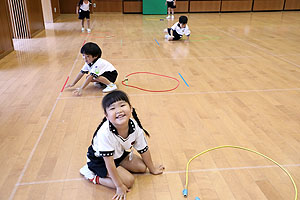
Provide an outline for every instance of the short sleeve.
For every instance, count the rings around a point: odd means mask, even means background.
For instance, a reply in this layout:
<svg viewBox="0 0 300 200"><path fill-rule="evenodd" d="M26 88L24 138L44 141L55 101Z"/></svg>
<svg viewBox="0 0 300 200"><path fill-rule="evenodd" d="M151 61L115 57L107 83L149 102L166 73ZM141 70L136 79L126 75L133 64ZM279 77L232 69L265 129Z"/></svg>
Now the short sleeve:
<svg viewBox="0 0 300 200"><path fill-rule="evenodd" d="M99 155L103 157L112 156L114 155L115 149L113 145L114 144L114 140L113 142L112 139L107 136L109 135L107 135L103 133L104 134L100 134L98 140L98 145Z"/></svg>
<svg viewBox="0 0 300 200"><path fill-rule="evenodd" d="M191 32L189 28L187 24L184 32L184 33L187 37L188 36L192 33Z"/></svg>
<svg viewBox="0 0 300 200"><path fill-rule="evenodd" d="M174 24L171 28L173 30L175 30L178 25L178 22Z"/></svg>
<svg viewBox="0 0 300 200"><path fill-rule="evenodd" d="M133 146L138 152L139 153L141 154L147 151L148 149L148 147L146 139L144 133L144 132L138 125L136 126L137 136L136 141Z"/></svg>
<svg viewBox="0 0 300 200"><path fill-rule="evenodd" d="M87 74L89 72L89 68L88 64L84 63L86 64L82 67L81 72L85 74Z"/></svg>

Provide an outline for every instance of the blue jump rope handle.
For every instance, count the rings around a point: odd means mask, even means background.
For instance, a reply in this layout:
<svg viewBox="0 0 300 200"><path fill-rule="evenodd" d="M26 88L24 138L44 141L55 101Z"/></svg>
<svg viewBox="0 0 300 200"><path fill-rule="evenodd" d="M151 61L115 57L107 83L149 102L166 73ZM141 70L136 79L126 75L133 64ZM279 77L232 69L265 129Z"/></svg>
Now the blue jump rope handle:
<svg viewBox="0 0 300 200"><path fill-rule="evenodd" d="M187 197L188 193L188 190L186 189L184 189L183 192L182 192L184 197Z"/></svg>
<svg viewBox="0 0 300 200"><path fill-rule="evenodd" d="M200 198L198 197L196 197L195 200L200 200Z"/></svg>

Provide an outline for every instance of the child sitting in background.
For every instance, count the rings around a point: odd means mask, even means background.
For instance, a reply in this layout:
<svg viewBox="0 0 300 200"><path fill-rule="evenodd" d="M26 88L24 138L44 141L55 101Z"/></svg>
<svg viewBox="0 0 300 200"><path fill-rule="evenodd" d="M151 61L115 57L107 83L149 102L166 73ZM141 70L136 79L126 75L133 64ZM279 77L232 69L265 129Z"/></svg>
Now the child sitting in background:
<svg viewBox="0 0 300 200"><path fill-rule="evenodd" d="M188 36L187 37L187 40L189 40L189 37L191 32L187 24L188 20L189 19L185 16L180 16L179 18L179 22L177 22L170 28L163 30L167 33L168 33L165 37L168 41L175 40L179 40L184 35Z"/></svg>

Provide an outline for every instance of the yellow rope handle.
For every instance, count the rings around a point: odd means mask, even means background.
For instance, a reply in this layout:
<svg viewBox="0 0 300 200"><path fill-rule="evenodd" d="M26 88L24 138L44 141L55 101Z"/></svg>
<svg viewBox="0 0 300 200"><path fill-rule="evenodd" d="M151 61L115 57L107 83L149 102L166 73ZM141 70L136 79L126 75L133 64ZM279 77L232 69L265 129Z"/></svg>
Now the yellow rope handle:
<svg viewBox="0 0 300 200"><path fill-rule="evenodd" d="M227 145L222 145L224 146L219 146L212 148L211 148L200 153L192 157L188 162L186 166L186 181L184 189L184 191L185 189L187 194L188 180L188 174L189 166L190 162L199 156L204 154L210 151L223 148L235 148L244 150L255 153L269 160L281 168L289 177L294 187L295 193L295 200L297 200L297 187L294 180L293 179L289 172L283 167L278 163L272 159L263 154L253 150L243 147L239 146Z"/></svg>

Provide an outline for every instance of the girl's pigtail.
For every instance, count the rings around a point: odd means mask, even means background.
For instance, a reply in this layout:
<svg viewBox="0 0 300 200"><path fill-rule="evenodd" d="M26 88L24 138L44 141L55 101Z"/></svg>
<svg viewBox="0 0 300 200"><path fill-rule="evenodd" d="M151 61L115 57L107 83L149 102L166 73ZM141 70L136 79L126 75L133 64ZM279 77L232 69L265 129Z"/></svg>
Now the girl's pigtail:
<svg viewBox="0 0 300 200"><path fill-rule="evenodd" d="M150 137L149 133L143 128L139 119L135 110L135 108L133 108L132 111L132 115L134 119L135 119L138 124L139 127L142 128L147 136Z"/></svg>
<svg viewBox="0 0 300 200"><path fill-rule="evenodd" d="M98 126L95 132L94 131L93 139L95 137L98 131L107 119L105 116L102 121ZM92 143L93 145L93 141L92 139Z"/></svg>

